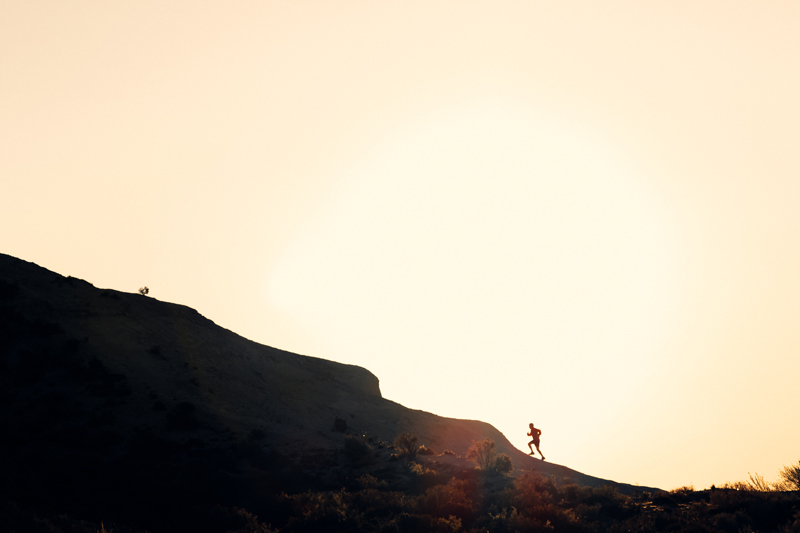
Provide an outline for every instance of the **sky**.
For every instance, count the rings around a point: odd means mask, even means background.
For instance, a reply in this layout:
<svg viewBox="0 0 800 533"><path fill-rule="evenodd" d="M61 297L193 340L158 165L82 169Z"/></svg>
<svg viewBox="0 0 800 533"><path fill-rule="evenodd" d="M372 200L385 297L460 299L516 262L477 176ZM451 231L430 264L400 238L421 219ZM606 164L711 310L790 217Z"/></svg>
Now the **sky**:
<svg viewBox="0 0 800 533"><path fill-rule="evenodd" d="M800 5L790 1L341 2L2 2L0 20L0 251L106 288L132 292L147 285L153 298L187 305L224 327L269 346L368 368L379 378L384 398L444 416L488 421L526 452L528 422L542 429L541 449L549 460L601 478L669 489L691 484L698 489L747 478L754 471L773 481L782 466L800 461L796 382L800 369L800 54Z"/></svg>

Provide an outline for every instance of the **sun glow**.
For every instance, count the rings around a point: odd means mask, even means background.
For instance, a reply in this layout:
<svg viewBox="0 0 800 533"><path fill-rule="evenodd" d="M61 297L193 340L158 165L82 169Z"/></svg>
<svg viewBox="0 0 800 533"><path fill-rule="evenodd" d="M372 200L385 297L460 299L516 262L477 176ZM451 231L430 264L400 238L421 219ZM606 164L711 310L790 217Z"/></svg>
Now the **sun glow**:
<svg viewBox="0 0 800 533"><path fill-rule="evenodd" d="M455 2L211 2L187 6L180 2L61 2L43 11L37 2L7 2L0 23L2 73L0 108L0 251L104 287L131 292L146 284L154 298L186 305L244 337L285 350L362 365L379 376L385 397L439 414L487 420L525 451L528 422L543 428L542 449L549 459L593 476L669 489L693 482L698 488L777 471L795 457L800 427L791 414L800 366L800 218L796 147L800 142L799 2L516 2L493 6Z"/></svg>
<svg viewBox="0 0 800 533"><path fill-rule="evenodd" d="M677 295L678 273L675 238L666 209L635 170L608 144L585 129L533 109L475 102L409 123L382 142L349 175L341 192L305 227L268 275L269 303L294 318L324 351L309 343L308 353L367 367L379 376L384 397L446 416L478 418L489 421L513 439L534 418L565 439L559 446L574 449L574 431L591 431L604 417L647 385L658 362Z"/></svg>

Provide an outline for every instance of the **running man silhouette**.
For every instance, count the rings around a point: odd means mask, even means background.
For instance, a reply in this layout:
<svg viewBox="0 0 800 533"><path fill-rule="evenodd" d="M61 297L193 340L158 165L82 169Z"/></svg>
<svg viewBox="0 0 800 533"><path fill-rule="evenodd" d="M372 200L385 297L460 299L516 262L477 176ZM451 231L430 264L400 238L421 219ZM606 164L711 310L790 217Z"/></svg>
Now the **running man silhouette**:
<svg viewBox="0 0 800 533"><path fill-rule="evenodd" d="M543 462L546 459L539 448L541 431L540 429L535 428L533 423L529 423L530 432L527 433L527 435L532 437L532 440L527 444L531 450L529 455L535 455L532 445L535 445L536 449L542 457Z"/></svg>

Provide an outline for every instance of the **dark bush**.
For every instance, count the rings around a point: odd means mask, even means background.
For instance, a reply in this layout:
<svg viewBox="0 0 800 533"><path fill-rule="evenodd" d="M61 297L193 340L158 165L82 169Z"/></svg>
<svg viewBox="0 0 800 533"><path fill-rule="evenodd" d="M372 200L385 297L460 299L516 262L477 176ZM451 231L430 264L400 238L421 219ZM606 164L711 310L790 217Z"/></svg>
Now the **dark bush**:
<svg viewBox="0 0 800 533"><path fill-rule="evenodd" d="M427 456L436 455L434 451L430 448L428 448L424 445L422 445L418 448L417 453L422 456Z"/></svg>
<svg viewBox="0 0 800 533"><path fill-rule="evenodd" d="M365 442L362 438L354 436L346 436L344 444L344 454L348 461L355 465L362 465L368 463L373 459L372 454L372 449L369 444Z"/></svg>
<svg viewBox="0 0 800 533"><path fill-rule="evenodd" d="M467 457L476 461L478 465L482 470L489 470L494 461L496 454L496 446L495 442L488 438L483 441L479 442L474 441L467 454Z"/></svg>
<svg viewBox="0 0 800 533"><path fill-rule="evenodd" d="M505 454L498 455L495 442L488 438L480 442L473 442L472 447L468 450L467 457L475 460L483 471L504 474L510 473L513 469L513 465L509 456Z"/></svg>
<svg viewBox="0 0 800 533"><path fill-rule="evenodd" d="M782 470L779 473L783 484L786 490L800 491L800 460L796 464L788 466L784 466Z"/></svg>
<svg viewBox="0 0 800 533"><path fill-rule="evenodd" d="M497 456L491 468L498 473L503 474L507 474L513 471L513 464L510 457L504 453Z"/></svg>
<svg viewBox="0 0 800 533"><path fill-rule="evenodd" d="M419 499L419 508L422 512L438 517L449 517L454 516L467 523L471 522L479 515L479 494L474 485L463 480L453 479L445 485L439 485L429 488Z"/></svg>
<svg viewBox="0 0 800 533"><path fill-rule="evenodd" d="M394 445L398 452L398 455L411 459L415 458L418 450L418 446L417 444L418 438L408 433L404 433L397 436L394 440Z"/></svg>
<svg viewBox="0 0 800 533"><path fill-rule="evenodd" d="M343 489L337 492L308 492L284 497L284 501L291 507L291 516L285 529L289 531L307 532L348 531L358 531L357 524L359 520L359 514L351 506L351 495Z"/></svg>

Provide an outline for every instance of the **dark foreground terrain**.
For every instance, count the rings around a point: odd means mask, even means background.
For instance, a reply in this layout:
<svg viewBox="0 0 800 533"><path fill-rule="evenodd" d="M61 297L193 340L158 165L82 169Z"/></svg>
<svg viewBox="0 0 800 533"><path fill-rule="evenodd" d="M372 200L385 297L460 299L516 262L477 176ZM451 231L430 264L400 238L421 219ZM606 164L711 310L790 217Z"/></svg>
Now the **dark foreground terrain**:
<svg viewBox="0 0 800 533"><path fill-rule="evenodd" d="M280 465L266 463L240 478L248 487L239 487L230 479L223 483L204 467L169 465L169 454L162 455L154 464L165 469L161 472L149 464L136 476L124 462L106 466L105 483L85 483L84 491L71 497L63 491L76 483L43 472L49 490L44 494L4 494L0 506L0 531L77 532L114 531L118 533L152 531L251 532L531 532L561 531L576 532L800 532L800 492L760 492L723 489L700 491L683 490L625 495L613 486L585 487L573 484L557 485L550 477L527 472L517 477L471 468L449 468L437 461L437 456L392 459L389 448L371 448L364 457L344 451L322 467L339 475L319 485L310 479L311 471L281 469ZM58 476L86 474L62 469Z"/></svg>
<svg viewBox="0 0 800 533"><path fill-rule="evenodd" d="M78 532L379 531L800 531L800 498L797 493L723 490L665 492L594 478L559 465L534 460L514 448L493 426L477 421L449 419L404 407L381 397L377 378L365 369L290 353L253 343L207 320L191 309L140 295L99 289L80 279L65 277L0 253L0 531ZM483 456L481 469L468 455L474 442L493 443L489 457Z"/></svg>

